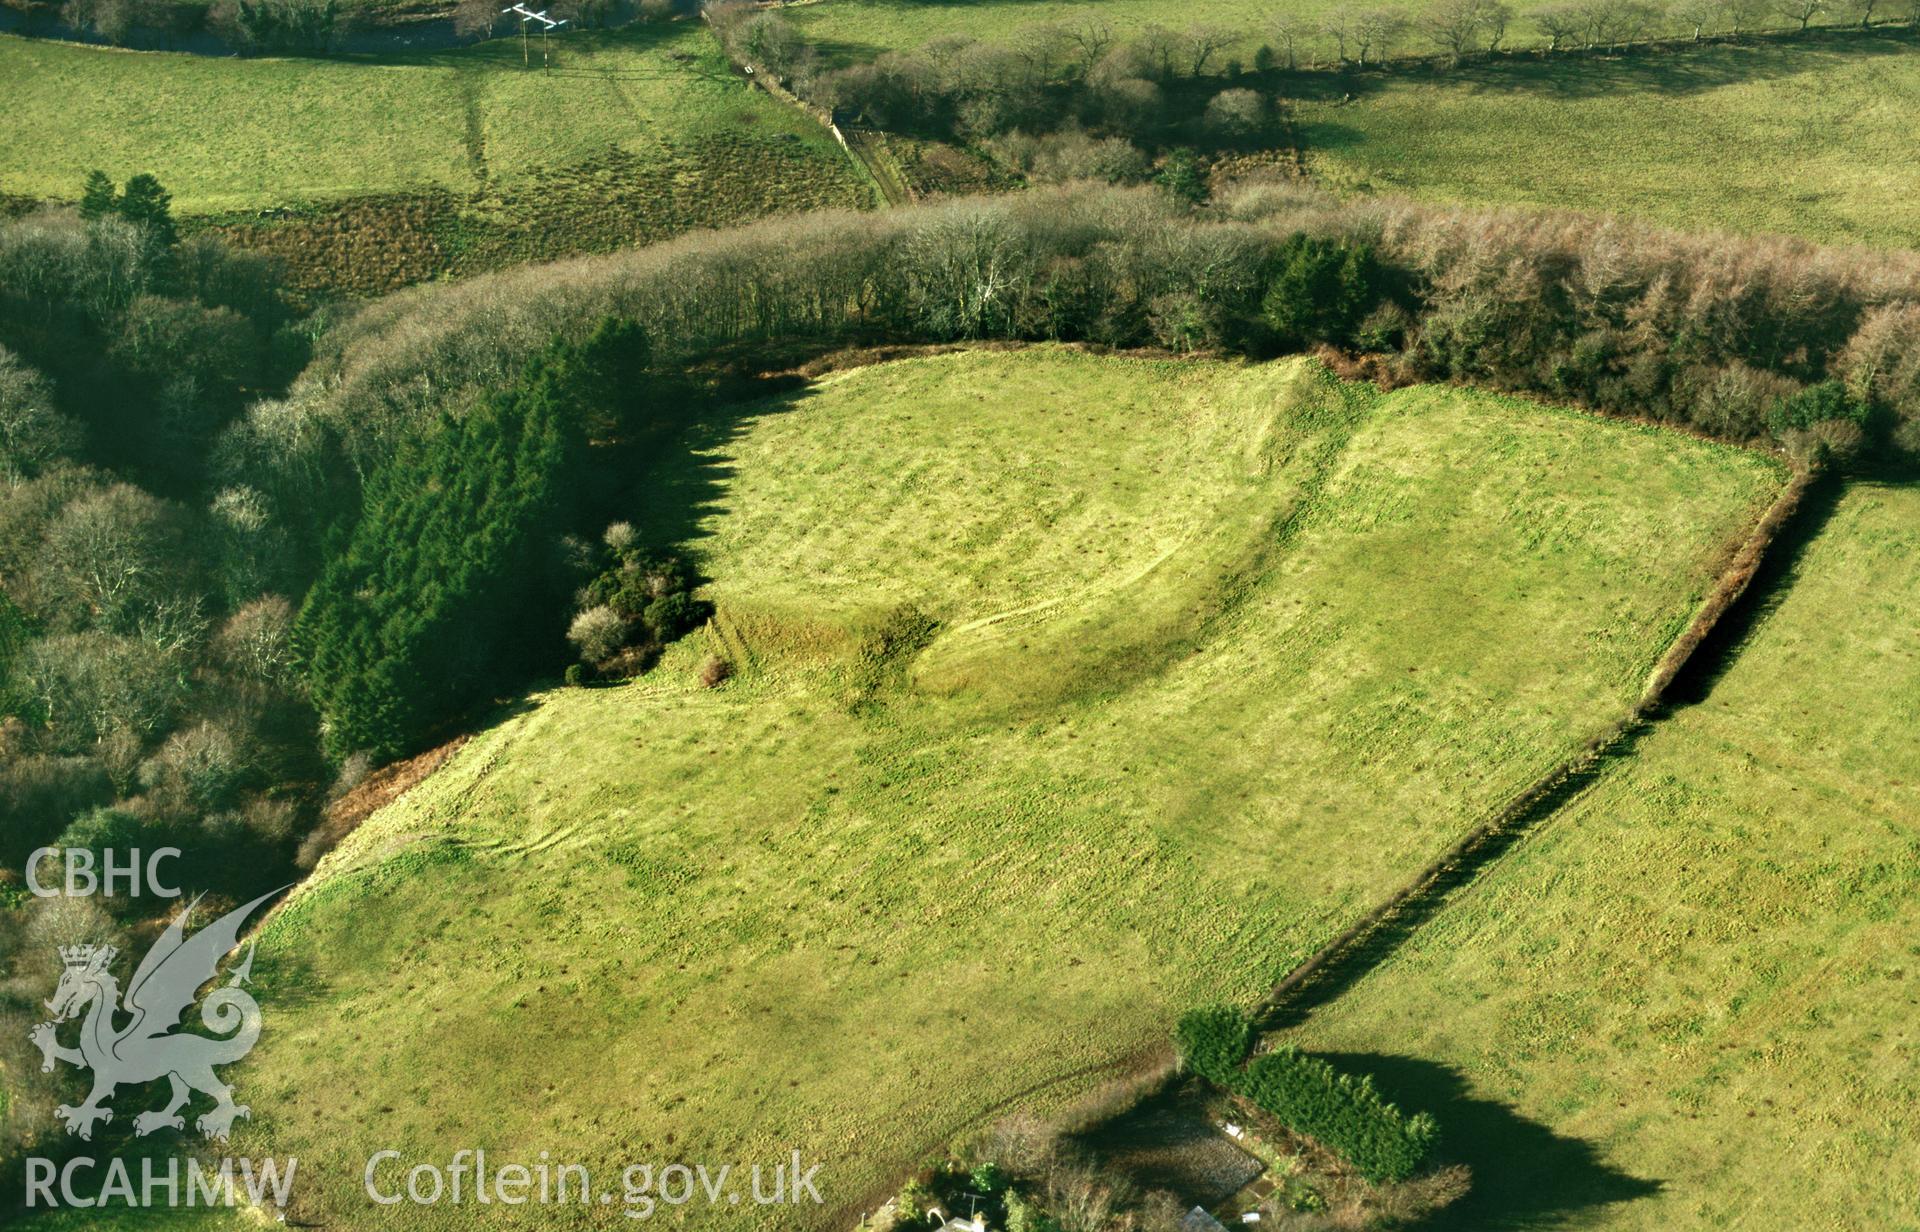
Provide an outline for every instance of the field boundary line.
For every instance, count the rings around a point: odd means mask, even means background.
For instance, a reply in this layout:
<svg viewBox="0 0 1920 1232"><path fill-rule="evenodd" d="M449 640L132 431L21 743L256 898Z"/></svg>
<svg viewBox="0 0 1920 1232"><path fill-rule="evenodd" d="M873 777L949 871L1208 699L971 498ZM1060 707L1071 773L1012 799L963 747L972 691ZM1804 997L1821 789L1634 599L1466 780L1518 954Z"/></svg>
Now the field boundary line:
<svg viewBox="0 0 1920 1232"><path fill-rule="evenodd" d="M749 63L736 62L707 9L703 5L700 17L749 85L759 87L771 97L804 115L825 129L851 160L867 177L886 205L899 206L913 203L914 197L904 178L870 136L848 125L844 131L836 115L807 102L783 86L770 74Z"/></svg>
<svg viewBox="0 0 1920 1232"><path fill-rule="evenodd" d="M1818 472L1796 466L1787 484L1754 524L1689 624L1657 662L1631 711L1536 779L1353 924L1295 966L1274 985L1254 1012L1263 1030L1295 1025L1320 1005L1332 1000L1391 952L1455 890L1475 879L1516 842L1581 793L1608 761L1648 731L1670 688L1718 624L1747 592L1769 548L1791 522Z"/></svg>

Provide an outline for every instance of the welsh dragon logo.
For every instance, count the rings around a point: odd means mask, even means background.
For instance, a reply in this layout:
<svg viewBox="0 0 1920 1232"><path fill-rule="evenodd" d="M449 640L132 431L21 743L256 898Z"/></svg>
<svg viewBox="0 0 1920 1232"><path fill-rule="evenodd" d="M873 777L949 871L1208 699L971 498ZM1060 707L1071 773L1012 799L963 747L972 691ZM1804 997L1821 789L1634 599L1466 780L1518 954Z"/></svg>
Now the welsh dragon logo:
<svg viewBox="0 0 1920 1232"><path fill-rule="evenodd" d="M200 1004L201 1023L224 1039L173 1032L201 987L214 977L221 959L235 949L243 922L255 909L281 891L275 890L231 911L188 938L185 926L198 897L179 914L141 960L122 1000L118 981L109 968L118 951L113 946L79 945L58 947L64 971L48 1008L54 1019L31 1028L29 1039L43 1052L42 1072L52 1072L56 1059L93 1072L93 1090L81 1106L60 1105L55 1111L69 1132L89 1141L97 1123L111 1122L113 1111L106 1106L117 1087L168 1079L171 1091L164 1107L140 1113L133 1122L137 1135L186 1127L181 1112L196 1091L213 1097L216 1106L196 1120L196 1128L210 1139L227 1140L234 1120L251 1116L248 1106L234 1103L231 1089L214 1070L245 1057L258 1039L261 1021L258 1003L242 986L249 982L253 951L231 970L227 983L209 992ZM57 1027L83 1012L77 1048L62 1046L57 1037Z"/></svg>

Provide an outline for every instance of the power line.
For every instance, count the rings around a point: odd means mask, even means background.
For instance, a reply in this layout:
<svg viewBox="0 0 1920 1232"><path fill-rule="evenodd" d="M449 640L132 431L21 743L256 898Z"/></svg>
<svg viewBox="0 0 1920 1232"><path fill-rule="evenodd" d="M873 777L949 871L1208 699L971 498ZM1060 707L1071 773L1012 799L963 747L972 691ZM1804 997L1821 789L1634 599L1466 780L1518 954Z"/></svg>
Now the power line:
<svg viewBox="0 0 1920 1232"><path fill-rule="evenodd" d="M530 67L528 40L529 23L536 21L542 24L543 72L550 67L548 36L550 32L566 24L568 19L552 19L545 10L537 11L529 9L522 3L517 2L502 10L502 14L513 13L520 16L523 50L523 67Z"/></svg>

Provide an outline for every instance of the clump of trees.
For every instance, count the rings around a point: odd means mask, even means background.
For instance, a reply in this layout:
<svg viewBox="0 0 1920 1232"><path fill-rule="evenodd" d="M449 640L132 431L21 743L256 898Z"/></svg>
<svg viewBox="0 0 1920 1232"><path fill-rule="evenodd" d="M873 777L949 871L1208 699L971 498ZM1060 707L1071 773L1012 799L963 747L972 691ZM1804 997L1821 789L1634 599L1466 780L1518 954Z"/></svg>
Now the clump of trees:
<svg viewBox="0 0 1920 1232"><path fill-rule="evenodd" d="M1263 302L1264 316L1282 344L1297 346L1318 342L1347 346L1354 342L1363 318L1383 300L1386 283L1371 246L1363 242L1320 238L1302 233L1288 238L1275 252Z"/></svg>
<svg viewBox="0 0 1920 1232"><path fill-rule="evenodd" d="M1409 1117L1379 1094L1370 1076L1341 1074L1329 1063L1288 1046L1247 1059L1254 1040L1251 1024L1244 1014L1227 1006L1190 1011L1181 1019L1176 1032L1181 1055L1188 1067L1220 1088L1240 1094L1281 1121L1288 1128L1333 1150L1375 1184L1401 1181L1413 1175L1429 1157L1439 1134L1433 1117L1422 1112Z"/></svg>
<svg viewBox="0 0 1920 1232"><path fill-rule="evenodd" d="M603 676L626 675L643 668L667 644L701 623L709 615L707 606L692 595L694 577L674 554L644 551L640 532L630 523L622 521L609 526L603 536L597 575L576 594L576 611L567 629L567 640L575 647L584 666Z"/></svg>
<svg viewBox="0 0 1920 1232"><path fill-rule="evenodd" d="M151 830L147 841L196 848L233 839L286 855L285 781L320 772L299 699L272 643L285 631L257 618L276 578L221 526L220 506L239 495L220 491L205 462L211 442L254 389L286 370L282 333L287 317L273 267L208 242L178 238L158 181L136 175L120 190L96 173L80 215L42 214L0 225L0 717L0 845L17 856L81 827L134 826Z"/></svg>
<svg viewBox="0 0 1920 1232"><path fill-rule="evenodd" d="M1004 44L955 35L936 40L918 51L885 53L870 63L827 70L794 23L776 13L740 3L709 6L708 13L718 37L736 62L786 84L805 99L840 116L894 131L969 141L1046 183L1081 177L1131 183L1146 177L1147 149L1205 142L1231 148L1270 138L1279 115L1275 101L1250 85L1209 86L1219 68L1238 80L1242 66L1225 64L1222 53L1236 35L1220 27L1196 23L1179 31L1153 24L1124 39L1101 17L1033 27Z"/></svg>
<svg viewBox="0 0 1920 1232"><path fill-rule="evenodd" d="M589 512L587 448L594 433L616 429L638 397L634 368L647 357L646 339L630 322L609 319L582 342L556 341L531 360L517 378L439 422L372 475L346 543L322 568L293 626L294 653L322 719L325 748L337 758L362 750L381 760L411 751L449 720L537 671L557 667L563 632L591 663L609 662L639 634L653 647L687 630L699 617L685 575L674 565L643 558L631 526L616 524L603 539L613 561L580 590L581 610L567 623L567 600L591 565L570 536Z"/></svg>

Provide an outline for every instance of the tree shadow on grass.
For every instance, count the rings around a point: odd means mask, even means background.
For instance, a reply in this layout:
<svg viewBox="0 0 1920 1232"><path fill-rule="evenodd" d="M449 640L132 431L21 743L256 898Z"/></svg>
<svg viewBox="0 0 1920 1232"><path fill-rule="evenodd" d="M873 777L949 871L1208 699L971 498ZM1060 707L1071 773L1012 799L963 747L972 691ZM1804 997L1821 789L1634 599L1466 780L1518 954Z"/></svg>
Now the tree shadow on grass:
<svg viewBox="0 0 1920 1232"><path fill-rule="evenodd" d="M1438 86L1469 94L1515 94L1562 100L1636 96L1684 97L1734 85L1816 74L1860 60L1911 56L1913 41L1901 31L1821 31L1794 40L1639 47L1608 56L1596 53L1516 54L1447 69L1424 65L1398 65L1383 71L1308 72L1284 74L1283 97L1310 102L1358 101L1400 85Z"/></svg>
<svg viewBox="0 0 1920 1232"><path fill-rule="evenodd" d="M684 401L675 415L675 425L650 433L646 439L630 444L616 473L631 495L631 515L646 542L682 557L706 581L703 544L711 535L710 520L728 511L723 498L737 471L731 460L731 446L760 419L797 409L813 392L813 383L797 377L730 379L710 386L688 386L676 392Z"/></svg>
<svg viewBox="0 0 1920 1232"><path fill-rule="evenodd" d="M1344 1072L1372 1074L1382 1094L1408 1112L1431 1112L1442 1129L1436 1162L1466 1164L1472 1171L1472 1188L1464 1198L1416 1225L1424 1231L1482 1232L1508 1228L1551 1228L1598 1208L1652 1196L1663 1188L1660 1181L1631 1176L1608 1164L1591 1144L1556 1133L1499 1102L1476 1097L1463 1073L1449 1066L1417 1058L1380 1054L1316 1053Z"/></svg>
<svg viewBox="0 0 1920 1232"><path fill-rule="evenodd" d="M1840 477L1828 474L1815 481L1807 490L1792 518L1769 546L1744 594L1730 607L1693 652L1669 686L1660 716L1706 701L1719 680L1732 668L1750 637L1783 602L1797 579L1807 548L1817 539L1838 507L1847 485Z"/></svg>

